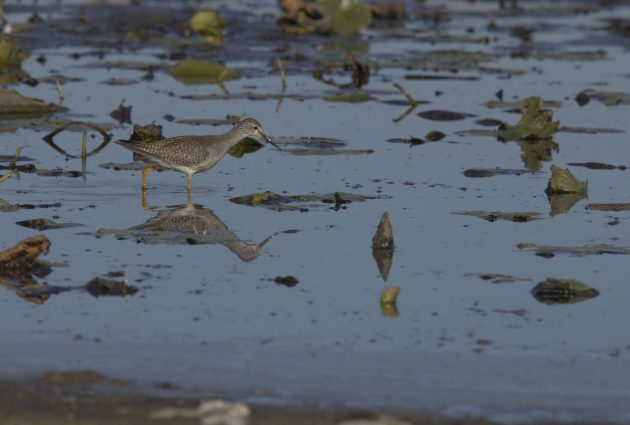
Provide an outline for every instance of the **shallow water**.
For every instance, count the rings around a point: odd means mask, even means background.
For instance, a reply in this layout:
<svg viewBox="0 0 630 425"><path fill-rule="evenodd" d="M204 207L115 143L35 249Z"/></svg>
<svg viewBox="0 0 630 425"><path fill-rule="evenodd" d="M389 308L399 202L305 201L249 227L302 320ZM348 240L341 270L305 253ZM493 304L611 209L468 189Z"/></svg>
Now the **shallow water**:
<svg viewBox="0 0 630 425"><path fill-rule="evenodd" d="M405 99L391 84L399 81L416 99L428 101L399 123L391 122L407 108L373 101L358 104L326 102L320 98L336 92L300 70L307 64L288 65L287 94L278 112L276 99L186 100L180 96L221 93L217 86L186 86L158 70L153 81L140 80L145 71L99 67L99 61L159 63L163 49L152 44L132 52L103 46L105 59L95 59L89 46L35 47L23 68L37 79L54 72L85 79L63 85L68 117L110 124L114 140L128 138L133 128L115 123L108 115L124 99L133 106L132 121L139 124L160 123L165 135L219 133L229 127L190 126L162 119L168 113L179 119L217 118L244 113L260 120L271 137L321 136L343 140L349 149L373 149L364 155L295 155L266 147L241 159L227 156L211 171L194 176L192 202L215 213L236 239L255 244L274 234L255 259L244 263L225 243L187 245L138 243L99 233L99 229L129 229L172 207L186 205L185 176L170 171L149 173L147 199L154 212L141 208L140 172L103 169L99 164L130 162L131 154L113 143L87 161L87 178L42 177L24 173L0 184L0 198L12 204L62 203L60 207L0 213L3 249L39 232L13 224L33 217L83 225L43 232L53 243L47 260L68 262L40 281L59 286L79 286L112 270L123 270L140 293L126 298L95 298L78 290L54 295L42 305L27 303L8 289L1 292L2 376L31 376L50 369L92 369L145 382L169 381L217 395L271 403L373 407L479 414L500 419L628 419L630 340L622 325L629 320L626 255L573 256L560 253L549 259L515 248L521 242L566 246L604 243L629 248L627 212L586 211L588 202L627 202L628 172L569 167L580 180L589 180L589 198L553 218L545 192L551 165L591 161L630 166L628 105L607 106L593 99L581 108L573 99L584 89L628 92L628 40L604 30L604 18L630 16L630 7L621 4L586 15L493 17L501 28L523 25L533 28L531 52L606 51L605 60L584 61L510 58L509 51L522 44L506 30L487 32L488 16L469 14L464 10L496 10L495 1L478 5L450 2L441 6L457 11L441 30L464 36L466 27L474 27L476 36L489 35L489 44L416 41L414 37L434 33L429 22L409 17L404 26L420 30L395 37L396 28L365 31L370 60L408 60L432 50L458 49L498 55L488 66L526 71L524 75L503 78L474 69L451 75L479 76L479 81L405 80L403 75L436 72L392 66L379 69L366 88L379 100ZM469 168L525 169L518 144L489 137L459 136L456 132L480 127L474 120L490 117L515 124L520 115L484 106L501 88L507 101L534 95L562 102L553 115L564 126L620 129L623 133L575 134L561 131L553 137L560 149L533 174L470 179L462 173ZM230 198L265 191L288 195L345 192L379 197L334 208L329 204L308 205L308 212L278 211L232 203ZM276 54L269 45L257 39L247 50L261 52L250 60L226 55L229 67L244 70L244 78L225 83L230 92L279 93L280 79L270 65ZM18 146L39 167L81 171L81 159L66 159L40 140L48 132L19 128L15 133L0 133L1 154L11 155ZM601 291L598 297L575 304L549 305L538 302L529 291L548 277L575 278ZM384 211L390 212L396 248L388 281L383 283L372 255L371 238ZM543 219L524 223L487 221L453 212L476 211L541 212ZM399 285L398 318L384 315L378 302L382 288ZM421 137L433 129L448 134L443 141L413 147L387 142L391 138ZM433 108L477 115L460 121L429 121L416 114ZM36 87L18 86L21 94L58 102L55 85L41 83ZM68 152L80 155L80 132L63 132L54 140ZM483 273L503 273L528 280L496 284L478 278ZM317 56L345 53L320 49L325 37L307 37ZM139 80L137 84L111 87L100 83L115 77ZM300 279L291 289L272 282L275 277L287 275ZM276 13L272 1L246 19L260 19L264 10ZM8 6L9 19L25 19L29 14ZM233 19L240 7L228 5L224 13ZM287 42L299 48L310 43L298 38ZM544 6L546 2L522 2L525 8ZM67 5L59 19L77 12ZM43 66L33 60L42 53L48 60ZM317 97L300 102L291 94Z"/></svg>

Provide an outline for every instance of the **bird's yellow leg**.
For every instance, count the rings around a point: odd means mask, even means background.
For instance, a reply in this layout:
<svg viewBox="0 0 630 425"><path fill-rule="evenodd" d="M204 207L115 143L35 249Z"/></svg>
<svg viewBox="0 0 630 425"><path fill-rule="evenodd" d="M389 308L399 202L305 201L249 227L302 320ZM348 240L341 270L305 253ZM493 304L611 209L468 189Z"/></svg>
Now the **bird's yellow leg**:
<svg viewBox="0 0 630 425"><path fill-rule="evenodd" d="M192 176L190 175L186 176L188 177L187 188L188 193L190 196L191 186L191 180Z"/></svg>
<svg viewBox="0 0 630 425"><path fill-rule="evenodd" d="M142 190L143 192L146 191L146 177L149 172L155 170L159 168L159 164L155 166L146 168L142 170Z"/></svg>
<svg viewBox="0 0 630 425"><path fill-rule="evenodd" d="M141 202L142 208L149 212L153 212L155 210L147 204L146 191L142 191L142 195Z"/></svg>

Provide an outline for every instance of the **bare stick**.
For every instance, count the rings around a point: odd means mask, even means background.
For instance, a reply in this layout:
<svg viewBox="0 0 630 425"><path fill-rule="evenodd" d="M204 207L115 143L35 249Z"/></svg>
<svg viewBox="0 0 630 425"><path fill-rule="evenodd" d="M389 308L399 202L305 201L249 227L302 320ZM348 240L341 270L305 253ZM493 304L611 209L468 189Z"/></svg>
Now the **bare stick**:
<svg viewBox="0 0 630 425"><path fill-rule="evenodd" d="M403 86L397 83L394 83L393 86L400 90L402 94L406 97L412 106L416 106L417 105L417 101L413 98L409 92L407 92Z"/></svg>
<svg viewBox="0 0 630 425"><path fill-rule="evenodd" d="M86 181L87 159L87 133L84 129L82 136L82 151L81 155L82 161L82 178L84 182Z"/></svg>
<svg viewBox="0 0 630 425"><path fill-rule="evenodd" d="M22 148L23 147L18 147L16 150L14 155L9 164L9 167L14 167L20 155Z"/></svg>
<svg viewBox="0 0 630 425"><path fill-rule="evenodd" d="M63 104L64 99L65 99L62 87L59 79L57 78L55 81L57 90L59 95L59 103L60 105Z"/></svg>
<svg viewBox="0 0 630 425"><path fill-rule="evenodd" d="M281 89L282 93L284 93L287 87L286 78L284 67L282 60L280 58L276 58L276 64L278 68L279 69L282 87Z"/></svg>
<svg viewBox="0 0 630 425"><path fill-rule="evenodd" d="M19 171L16 169L12 169L14 170L11 170L6 174L0 177L0 183L4 182L7 179L12 175L17 173Z"/></svg>
<svg viewBox="0 0 630 425"><path fill-rule="evenodd" d="M276 108L276 112L277 114L280 110L281 105L283 100L287 85L285 72L283 64L280 58L276 58L276 64L278 68L280 73L281 83L281 91L278 97L278 102Z"/></svg>

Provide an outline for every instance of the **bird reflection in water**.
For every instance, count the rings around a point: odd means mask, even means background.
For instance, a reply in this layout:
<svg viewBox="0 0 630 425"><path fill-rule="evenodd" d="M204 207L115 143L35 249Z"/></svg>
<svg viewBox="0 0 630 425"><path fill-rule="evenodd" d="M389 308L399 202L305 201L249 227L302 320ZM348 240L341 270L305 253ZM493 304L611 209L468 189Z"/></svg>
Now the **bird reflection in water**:
<svg viewBox="0 0 630 425"><path fill-rule="evenodd" d="M272 235L257 243L249 243L242 240L224 224L218 216L214 214L212 210L194 204L189 200L186 205L173 207L159 212L156 216L141 224L126 230L100 229L99 234L115 234L121 237L129 236L135 238L140 242L150 244L220 244L226 247L243 261L248 262L253 260L259 256L263 247L276 235Z"/></svg>

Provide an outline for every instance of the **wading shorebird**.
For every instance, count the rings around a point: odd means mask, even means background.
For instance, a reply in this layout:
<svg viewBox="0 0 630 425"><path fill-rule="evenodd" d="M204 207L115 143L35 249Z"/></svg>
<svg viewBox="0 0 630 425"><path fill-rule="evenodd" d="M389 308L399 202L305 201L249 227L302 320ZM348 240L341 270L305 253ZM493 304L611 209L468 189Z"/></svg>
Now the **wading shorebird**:
<svg viewBox="0 0 630 425"><path fill-rule="evenodd" d="M187 189L190 193L192 175L210 169L227 153L229 149L248 136L258 135L278 149L281 150L263 131L261 124L253 118L246 118L238 123L228 132L220 135L180 136L149 142L133 142L119 139L116 143L143 156L150 161L158 164L157 166L149 167L142 170L142 192L146 191L146 177L149 172L160 167L178 171L186 174L188 179Z"/></svg>

